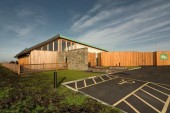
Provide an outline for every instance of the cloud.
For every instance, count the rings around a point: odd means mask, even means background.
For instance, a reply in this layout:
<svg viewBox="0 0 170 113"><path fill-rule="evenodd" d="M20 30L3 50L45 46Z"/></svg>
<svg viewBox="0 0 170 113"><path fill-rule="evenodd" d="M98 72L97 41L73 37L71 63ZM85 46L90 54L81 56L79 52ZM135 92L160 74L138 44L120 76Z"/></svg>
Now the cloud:
<svg viewBox="0 0 170 113"><path fill-rule="evenodd" d="M116 48L120 48L118 49L124 48L125 50L131 47L131 48L140 45L140 47L143 47L146 43L146 45L150 45L149 43L153 44L153 42L159 41L162 39L168 39L170 42L170 38L167 36L170 35L170 11L169 13L170 6L170 2L166 1L138 1L140 2L128 3L120 2L119 5L116 4L112 2L112 3L107 2L108 6L113 6L115 7L103 8L102 4L97 7L99 3L89 10L86 15L82 16L82 18L81 18L72 25L71 30L76 33L80 33L82 34L77 37L78 40L94 45L106 48L107 49L112 50ZM96 13L92 14L91 15L91 10L92 12L94 11ZM162 46L166 49L167 46ZM142 49L146 49L145 47Z"/></svg>
<svg viewBox="0 0 170 113"><path fill-rule="evenodd" d="M17 36L22 37L27 35L31 33L35 28L33 25L26 26L12 25L8 25L5 27L5 31L8 32L12 32L16 34Z"/></svg>
<svg viewBox="0 0 170 113"><path fill-rule="evenodd" d="M17 15L20 17L26 17L31 16L35 13L34 12L28 9L23 9L21 10L17 10Z"/></svg>

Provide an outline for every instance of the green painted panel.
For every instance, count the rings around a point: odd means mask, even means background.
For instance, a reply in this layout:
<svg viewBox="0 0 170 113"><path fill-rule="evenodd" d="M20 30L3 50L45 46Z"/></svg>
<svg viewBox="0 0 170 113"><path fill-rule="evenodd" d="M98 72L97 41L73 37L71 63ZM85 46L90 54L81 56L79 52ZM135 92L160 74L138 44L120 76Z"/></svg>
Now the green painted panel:
<svg viewBox="0 0 170 113"><path fill-rule="evenodd" d="M160 59L163 60L168 60L168 54L160 54Z"/></svg>

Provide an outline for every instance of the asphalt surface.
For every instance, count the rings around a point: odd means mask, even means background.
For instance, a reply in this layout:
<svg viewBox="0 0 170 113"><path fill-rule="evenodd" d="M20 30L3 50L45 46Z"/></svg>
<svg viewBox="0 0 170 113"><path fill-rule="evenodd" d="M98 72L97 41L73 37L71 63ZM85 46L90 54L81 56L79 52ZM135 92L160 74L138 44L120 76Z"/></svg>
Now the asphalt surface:
<svg viewBox="0 0 170 113"><path fill-rule="evenodd" d="M114 74L112 75L114 76L125 77L135 79L142 80L146 81L159 83L166 84L170 85L170 66L163 66L161 67L141 67L141 69L134 70L130 71L122 72Z"/></svg>
<svg viewBox="0 0 170 113"><path fill-rule="evenodd" d="M156 113L161 112L170 113L170 103L169 105L170 99L170 67L142 67L141 69L123 72L117 73L110 75L104 75L83 80L77 81L71 83L65 84L67 86L84 93L85 94L103 102L121 109L124 111L131 113L139 112L144 113Z"/></svg>

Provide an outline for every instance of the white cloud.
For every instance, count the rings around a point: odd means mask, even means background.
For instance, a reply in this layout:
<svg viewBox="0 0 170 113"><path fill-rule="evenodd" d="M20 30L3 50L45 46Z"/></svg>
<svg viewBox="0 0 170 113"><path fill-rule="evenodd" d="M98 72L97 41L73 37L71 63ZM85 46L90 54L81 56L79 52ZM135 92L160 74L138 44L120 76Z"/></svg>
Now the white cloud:
<svg viewBox="0 0 170 113"><path fill-rule="evenodd" d="M20 17L24 17L31 16L35 13L34 12L28 9L23 9L21 10L17 10L17 15Z"/></svg>
<svg viewBox="0 0 170 113"><path fill-rule="evenodd" d="M23 37L29 34L34 30L34 26L29 26L31 25L23 27L16 25L9 25L5 27L5 31L7 32L11 32L11 31L17 34L17 36L22 37Z"/></svg>
<svg viewBox="0 0 170 113"><path fill-rule="evenodd" d="M99 45L103 47L106 47L111 50L115 47L127 46L130 44L140 44L142 45L139 46L144 46L140 43L149 43L155 40L159 40L162 38L167 38L167 32L164 34L162 34L166 32L164 31L170 31L170 28L167 26L170 25L170 11L169 13L170 6L170 2L153 1L149 1L145 3L145 1L142 1L142 3L133 4L126 7L126 6L122 7L118 7L116 6L110 9L102 9L102 6L99 7L99 11L92 15L88 14L91 10L96 9L95 7L88 11L86 15L85 15L77 21L75 22L71 28L72 31L76 32L76 33L81 31L81 35L78 36L77 39L83 42L85 42L94 45ZM162 47L166 47L168 46L164 46Z"/></svg>

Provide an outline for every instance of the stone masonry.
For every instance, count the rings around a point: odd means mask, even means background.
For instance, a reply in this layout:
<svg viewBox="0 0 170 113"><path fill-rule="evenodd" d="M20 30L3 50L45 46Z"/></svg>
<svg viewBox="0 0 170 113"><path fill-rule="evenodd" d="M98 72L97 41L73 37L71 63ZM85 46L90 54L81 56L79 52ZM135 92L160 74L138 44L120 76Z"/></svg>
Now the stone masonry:
<svg viewBox="0 0 170 113"><path fill-rule="evenodd" d="M67 52L58 52L58 63L66 63L66 61L68 65L68 69L75 70L88 70L88 49L86 48L80 48L82 49L71 50Z"/></svg>

